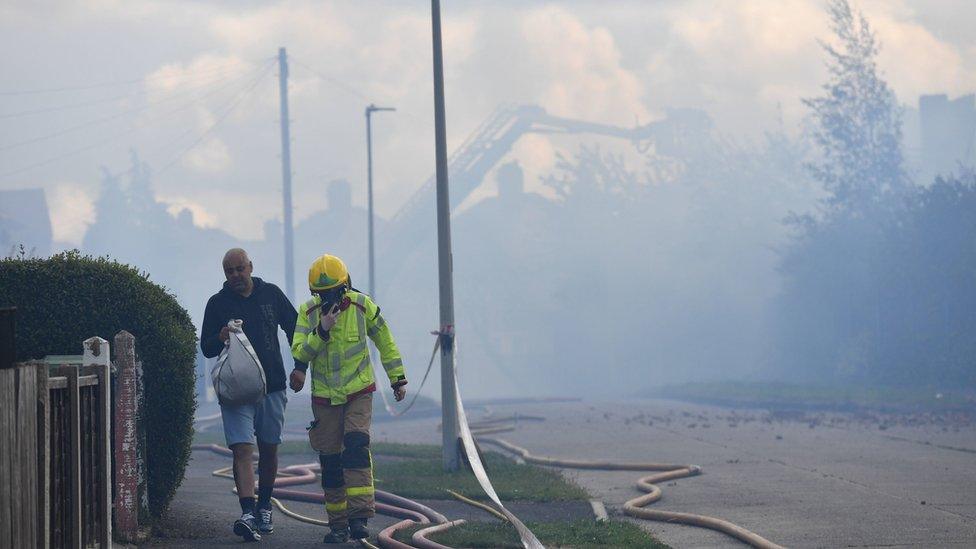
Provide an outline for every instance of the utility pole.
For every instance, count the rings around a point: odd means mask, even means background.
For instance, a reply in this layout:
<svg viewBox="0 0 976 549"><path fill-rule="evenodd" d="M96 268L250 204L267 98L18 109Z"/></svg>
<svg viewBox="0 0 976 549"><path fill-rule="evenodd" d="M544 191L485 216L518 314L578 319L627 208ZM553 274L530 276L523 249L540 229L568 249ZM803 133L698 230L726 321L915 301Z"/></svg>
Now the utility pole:
<svg viewBox="0 0 976 549"><path fill-rule="evenodd" d="M286 295L293 304L295 299L294 276L294 263L292 207L291 179L290 140L287 80L288 76L288 69L286 49L282 46L278 51L281 139L281 148L283 187L284 230L285 276Z"/></svg>
<svg viewBox="0 0 976 549"><path fill-rule="evenodd" d="M439 0L432 0L432 29L435 114L436 176L440 316L442 431L442 452L444 468L448 471L455 471L459 469L457 412L456 403L454 361L454 314L453 291L453 265L450 229L450 206L448 188L448 167L446 145L446 128L440 10Z"/></svg>
<svg viewBox="0 0 976 549"><path fill-rule="evenodd" d="M375 269L374 246L374 217L373 194L372 152L371 141L371 113L381 111L395 111L395 108L389 107L377 107L372 103L365 108L367 139L368 186L367 184L368 200L368 260L369 282L369 295L375 300L376 296L375 289Z"/></svg>

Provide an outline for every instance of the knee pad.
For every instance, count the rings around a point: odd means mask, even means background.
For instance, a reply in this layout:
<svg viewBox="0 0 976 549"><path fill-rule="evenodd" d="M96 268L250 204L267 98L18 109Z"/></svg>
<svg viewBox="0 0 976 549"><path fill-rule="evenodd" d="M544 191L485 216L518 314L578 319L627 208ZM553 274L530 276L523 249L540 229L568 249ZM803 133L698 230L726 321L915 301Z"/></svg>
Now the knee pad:
<svg viewBox="0 0 976 549"><path fill-rule="evenodd" d="M323 488L339 488L344 486L344 481L341 456L340 454L320 454L319 456L322 472L322 478L321 480Z"/></svg>
<svg viewBox="0 0 976 549"><path fill-rule="evenodd" d="M344 449L341 454L341 464L343 468L356 469L370 468L369 444L370 440L369 433L354 431L345 434L343 439L344 445Z"/></svg>

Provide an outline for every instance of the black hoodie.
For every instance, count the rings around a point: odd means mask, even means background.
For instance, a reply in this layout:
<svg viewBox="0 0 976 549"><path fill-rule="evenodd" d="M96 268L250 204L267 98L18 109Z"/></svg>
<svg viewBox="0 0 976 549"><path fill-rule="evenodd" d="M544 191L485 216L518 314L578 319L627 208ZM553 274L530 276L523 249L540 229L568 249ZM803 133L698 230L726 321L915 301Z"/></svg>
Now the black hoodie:
<svg viewBox="0 0 976 549"><path fill-rule="evenodd" d="M286 389L286 377L277 332L279 326L283 329L290 345L292 341L297 317L296 310L279 288L256 277L252 277L253 289L249 297L244 297L233 290L227 281L219 292L211 297L206 306L199 343L205 357L217 357L225 345L219 338L220 331L231 319L242 319L243 330L259 358L265 373L268 393Z"/></svg>

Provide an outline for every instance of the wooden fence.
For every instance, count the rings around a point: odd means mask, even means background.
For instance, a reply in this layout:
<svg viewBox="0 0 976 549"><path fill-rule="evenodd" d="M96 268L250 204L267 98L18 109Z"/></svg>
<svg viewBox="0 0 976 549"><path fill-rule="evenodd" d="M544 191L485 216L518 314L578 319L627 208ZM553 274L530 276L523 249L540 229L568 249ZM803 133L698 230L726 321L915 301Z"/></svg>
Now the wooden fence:
<svg viewBox="0 0 976 549"><path fill-rule="evenodd" d="M40 531L38 527L40 515L39 466L37 439L38 396L40 392L39 374L44 369L33 364L0 369L0 547L21 548L36 547L40 545L38 537Z"/></svg>
<svg viewBox="0 0 976 549"><path fill-rule="evenodd" d="M113 535L113 498L117 538L127 541L136 539L138 524L138 484L131 471L137 468L135 439L138 395L135 374L134 340L130 334L121 331L115 338L117 353L115 368L110 360L108 342L97 337L84 341L84 355L79 357L48 357L45 362L20 363L11 368L0 368L0 547L111 548Z"/></svg>
<svg viewBox="0 0 976 549"><path fill-rule="evenodd" d="M46 418L42 416L41 429L47 436L41 435L48 445L44 450L48 473L42 480L47 486L48 499L45 503L49 511L44 531L49 532L48 547L108 547L111 536L111 449L110 442L111 420L111 396L109 372L106 366L80 366L67 365L53 367L48 371L47 386Z"/></svg>

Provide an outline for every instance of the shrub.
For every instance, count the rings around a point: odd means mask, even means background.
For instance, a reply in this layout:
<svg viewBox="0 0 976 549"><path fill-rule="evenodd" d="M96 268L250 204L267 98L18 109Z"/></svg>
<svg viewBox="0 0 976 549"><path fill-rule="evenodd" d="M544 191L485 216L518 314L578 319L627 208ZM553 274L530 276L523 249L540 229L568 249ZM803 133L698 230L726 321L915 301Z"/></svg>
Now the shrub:
<svg viewBox="0 0 976 549"><path fill-rule="evenodd" d="M43 259L25 257L0 259L0 306L17 306L16 334L18 361L47 355L79 353L82 340L95 335L111 341L121 329L134 334L137 352L142 363L145 395L142 415L147 434L146 463L150 519L155 520L165 510L181 482L189 456L192 437L192 420L195 409L194 390L195 330L189 315L164 288L150 281L147 274L107 258L95 258L71 251Z"/></svg>

